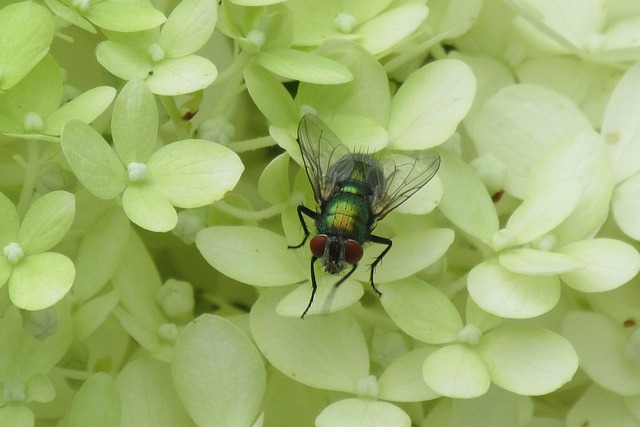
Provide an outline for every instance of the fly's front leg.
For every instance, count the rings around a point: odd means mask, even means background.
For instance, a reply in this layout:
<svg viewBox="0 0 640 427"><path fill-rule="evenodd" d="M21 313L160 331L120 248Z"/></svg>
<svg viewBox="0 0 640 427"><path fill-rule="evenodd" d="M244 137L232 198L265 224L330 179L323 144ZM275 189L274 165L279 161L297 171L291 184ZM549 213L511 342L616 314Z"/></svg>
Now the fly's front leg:
<svg viewBox="0 0 640 427"><path fill-rule="evenodd" d="M387 246L382 252L374 261L371 265L370 276L370 283L374 291L380 296L382 296L381 292L377 289L374 283L374 270L380 262L384 256L388 253L392 246L392 242L390 239L377 236L373 235L370 235L368 240L374 243L383 244Z"/></svg>
<svg viewBox="0 0 640 427"><path fill-rule="evenodd" d="M304 317L307 313L311 307L312 304L317 290L317 285L314 268L314 264L318 258L314 256L312 256L310 264L311 276L312 291L309 302L307 306L301 316L301 319L304 319Z"/></svg>
<svg viewBox="0 0 640 427"><path fill-rule="evenodd" d="M304 221L303 214L307 215L307 216L315 221L317 218L317 213L303 205L299 205L297 208L297 213L301 224L305 234L303 239L301 243L297 245L293 246L288 246L289 249L297 249L303 246L309 237L310 233L307 226L306 222Z"/></svg>

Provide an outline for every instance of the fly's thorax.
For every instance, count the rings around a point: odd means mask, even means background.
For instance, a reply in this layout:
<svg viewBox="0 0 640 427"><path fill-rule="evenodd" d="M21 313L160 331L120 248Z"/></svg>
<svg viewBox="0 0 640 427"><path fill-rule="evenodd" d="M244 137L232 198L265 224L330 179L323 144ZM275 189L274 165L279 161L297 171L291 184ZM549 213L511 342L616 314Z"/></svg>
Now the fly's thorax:
<svg viewBox="0 0 640 427"><path fill-rule="evenodd" d="M311 239L310 248L313 254L317 258L322 259L324 267L326 272L336 275L342 272L345 268L346 264L355 265L360 261L363 255L363 249L361 244L351 239L347 239L337 236L320 234Z"/></svg>

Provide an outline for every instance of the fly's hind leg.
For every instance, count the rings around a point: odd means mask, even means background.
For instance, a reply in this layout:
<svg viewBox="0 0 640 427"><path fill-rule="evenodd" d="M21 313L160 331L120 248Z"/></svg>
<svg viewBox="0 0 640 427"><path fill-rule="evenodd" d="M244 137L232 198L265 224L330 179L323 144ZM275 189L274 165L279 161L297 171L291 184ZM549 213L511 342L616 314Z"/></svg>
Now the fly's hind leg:
<svg viewBox="0 0 640 427"><path fill-rule="evenodd" d="M308 239L310 234L309 230L305 221L304 220L303 214L314 220L318 219L317 218L317 213L303 205L299 205L297 208L297 213L305 235L301 243L297 245L293 246L288 246L289 249L297 249L303 246Z"/></svg>
<svg viewBox="0 0 640 427"><path fill-rule="evenodd" d="M382 244L387 246L382 252L374 261L370 267L370 283L373 289L378 295L378 296L382 296L382 294L376 287L374 283L374 271L376 267L380 262L384 256L388 253L392 246L392 242L390 239L377 236L373 235L370 235L368 240L374 243Z"/></svg>

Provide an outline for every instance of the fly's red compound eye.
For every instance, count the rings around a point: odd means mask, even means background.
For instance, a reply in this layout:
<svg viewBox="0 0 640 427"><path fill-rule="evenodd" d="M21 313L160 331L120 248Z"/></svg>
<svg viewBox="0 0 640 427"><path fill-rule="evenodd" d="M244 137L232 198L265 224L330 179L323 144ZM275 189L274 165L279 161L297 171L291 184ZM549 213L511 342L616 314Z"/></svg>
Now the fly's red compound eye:
<svg viewBox="0 0 640 427"><path fill-rule="evenodd" d="M363 257L363 249L361 245L357 242L353 240L347 240L345 248L345 261L350 264L353 265L357 264Z"/></svg>
<svg viewBox="0 0 640 427"><path fill-rule="evenodd" d="M310 242L310 249L313 255L317 258L323 258L325 249L325 246L328 238L324 235L319 235L313 237Z"/></svg>

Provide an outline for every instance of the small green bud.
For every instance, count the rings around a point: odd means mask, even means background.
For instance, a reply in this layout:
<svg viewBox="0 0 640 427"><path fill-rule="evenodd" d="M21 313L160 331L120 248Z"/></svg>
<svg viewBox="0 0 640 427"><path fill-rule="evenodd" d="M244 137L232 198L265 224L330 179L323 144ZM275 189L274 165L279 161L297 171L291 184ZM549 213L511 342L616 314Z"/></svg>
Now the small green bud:
<svg viewBox="0 0 640 427"><path fill-rule="evenodd" d="M195 305L194 298L193 289L190 283L173 279L168 279L158 290L156 294L156 301L166 316L172 319L188 319L191 315Z"/></svg>
<svg viewBox="0 0 640 427"><path fill-rule="evenodd" d="M23 126L26 132L31 132L38 133L42 131L44 127L44 122L42 118L38 113L32 112L27 112L24 117Z"/></svg>
<svg viewBox="0 0 640 427"><path fill-rule="evenodd" d="M39 340L43 340L55 334L58 330L58 322L56 310L52 307L46 308L48 309L33 311L27 311L24 320L23 327L25 331L34 337Z"/></svg>
<svg viewBox="0 0 640 427"><path fill-rule="evenodd" d="M339 13L335 16L334 23L334 27L339 31L343 33L347 34L352 32L357 23L356 19L353 15L346 13Z"/></svg>

